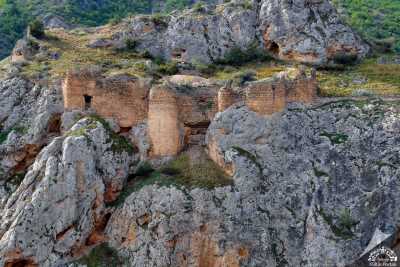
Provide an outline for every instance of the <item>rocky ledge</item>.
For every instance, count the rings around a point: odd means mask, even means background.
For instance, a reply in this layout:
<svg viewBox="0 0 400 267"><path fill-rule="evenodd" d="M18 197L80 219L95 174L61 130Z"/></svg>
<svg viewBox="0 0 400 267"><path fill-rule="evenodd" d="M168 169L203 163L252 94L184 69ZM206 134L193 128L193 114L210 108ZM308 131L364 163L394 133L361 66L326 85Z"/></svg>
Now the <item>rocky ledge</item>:
<svg viewBox="0 0 400 267"><path fill-rule="evenodd" d="M176 13L166 16L137 16L127 20L121 25L120 30L108 39L97 39L92 42L91 47L107 47L112 46L120 48L128 46L155 57L162 57L168 59L175 59L195 63L212 63L224 61L234 51L241 50L243 54L255 56L259 53L267 53L279 59L309 63L317 65L338 64L356 60L364 56L369 50L368 46L346 25L341 20L335 9L328 0L309 1L301 0L292 1L286 0L262 1L231 1L225 4L219 5L214 9L207 6L198 6L182 13Z"/></svg>

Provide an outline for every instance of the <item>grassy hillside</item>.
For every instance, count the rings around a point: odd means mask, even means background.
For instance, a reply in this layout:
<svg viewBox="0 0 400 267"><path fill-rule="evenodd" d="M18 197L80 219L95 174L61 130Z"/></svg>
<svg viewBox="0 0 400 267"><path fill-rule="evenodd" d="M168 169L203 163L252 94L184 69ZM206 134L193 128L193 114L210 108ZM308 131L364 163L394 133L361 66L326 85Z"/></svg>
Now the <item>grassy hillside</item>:
<svg viewBox="0 0 400 267"><path fill-rule="evenodd" d="M59 1L55 0L0 0L0 59L8 55L14 44L22 36L27 24L36 17L50 13L59 15L65 18L69 23L90 26L95 26L104 24L112 20L116 20L128 16L129 14L148 13L159 10L163 10L170 11L176 9L181 9L196 1L188 0L115 0L63 0Z"/></svg>
<svg viewBox="0 0 400 267"><path fill-rule="evenodd" d="M366 39L380 46L385 45L391 45L396 52L400 52L400 0L332 0L339 10L344 16L348 23Z"/></svg>
<svg viewBox="0 0 400 267"><path fill-rule="evenodd" d="M168 12L175 9L181 9L199 0L0 0L0 59L8 55L16 40L22 36L23 31L28 23L37 16L51 13L63 16L69 23L91 26L104 24L112 20L117 20L130 14L143 13L149 13L161 10ZM400 0L332 0L349 24L365 38L378 45L375 47L384 50L390 47L400 53ZM215 0L207 0L206 2L215 2Z"/></svg>

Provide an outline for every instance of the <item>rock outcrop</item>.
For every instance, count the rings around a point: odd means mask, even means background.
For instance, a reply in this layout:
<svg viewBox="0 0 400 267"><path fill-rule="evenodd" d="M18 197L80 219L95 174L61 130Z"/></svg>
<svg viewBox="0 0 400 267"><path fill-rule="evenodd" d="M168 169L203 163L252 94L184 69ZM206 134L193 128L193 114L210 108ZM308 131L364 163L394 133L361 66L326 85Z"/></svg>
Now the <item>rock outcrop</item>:
<svg viewBox="0 0 400 267"><path fill-rule="evenodd" d="M115 136L102 121L92 118L85 118L76 123L66 135L56 138L40 153L19 187L8 199L6 204L0 213L0 266L58 266L80 256L90 247L104 241L103 231L110 215L104 204L114 201L125 182L130 168L136 159L131 149Z"/></svg>
<svg viewBox="0 0 400 267"><path fill-rule="evenodd" d="M244 106L234 106L219 114L210 125L207 135L208 146L213 144L225 165L231 164L234 185L211 190L195 189L191 190L153 186L146 187L126 199L125 204L112 215L106 231L110 239L109 244L118 249L120 255L125 257L131 266L336 266L350 264L360 257L371 242L376 244L374 233L377 228L386 235L395 234L400 221L400 214L397 207L400 200L399 189L399 148L400 112L395 103L376 102L338 101L309 108L299 105L291 105L285 112L269 117L261 117Z"/></svg>
<svg viewBox="0 0 400 267"><path fill-rule="evenodd" d="M123 47L128 39L135 41L137 51L146 51L155 56L189 62L195 62L210 63L224 60L231 51L238 48L243 51L263 51L281 59L321 65L343 63L343 61L353 61L364 56L368 50L368 46L364 44L360 37L341 21L335 9L328 0L314 1L298 0L294 1L284 0L265 0L251 3L244 1L235 1L217 6L215 10L206 6L165 17L138 16L126 21L122 26L122 31L113 35L112 41L116 47Z"/></svg>
<svg viewBox="0 0 400 267"><path fill-rule="evenodd" d="M48 144L50 140L59 134L60 128L60 120L63 109L61 93L57 84L44 85L34 84L24 79L17 77L1 80L0 81L0 185L2 185L12 176L18 173L24 173L34 160L36 155L44 145Z"/></svg>

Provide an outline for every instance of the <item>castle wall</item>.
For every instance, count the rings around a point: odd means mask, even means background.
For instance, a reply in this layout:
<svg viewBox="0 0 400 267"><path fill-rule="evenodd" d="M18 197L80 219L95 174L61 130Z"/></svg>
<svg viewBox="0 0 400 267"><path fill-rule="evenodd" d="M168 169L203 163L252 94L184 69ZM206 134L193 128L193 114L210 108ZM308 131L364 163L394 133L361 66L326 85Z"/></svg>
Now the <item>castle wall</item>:
<svg viewBox="0 0 400 267"><path fill-rule="evenodd" d="M235 103L236 101L236 97L233 91L229 88L223 87L218 92L218 112L221 112L225 110Z"/></svg>
<svg viewBox="0 0 400 267"><path fill-rule="evenodd" d="M148 106L147 96L149 89L149 85L135 78L123 76L119 77L114 77L106 79L93 74L83 72L79 74L68 74L63 85L64 106L66 110L79 109L83 110L88 109L94 110L99 116L113 118L117 120L120 127L131 127L147 118ZM85 103L85 96L90 97L90 103Z"/></svg>
<svg viewBox="0 0 400 267"><path fill-rule="evenodd" d="M290 79L284 75L271 79L259 81L252 83L246 88L246 105L253 111L261 115L270 115L276 112L283 111L286 106L289 102L293 102L312 103L316 96L318 84L314 72L309 78L302 72L298 73L294 79Z"/></svg>
<svg viewBox="0 0 400 267"><path fill-rule="evenodd" d="M249 86L246 90L246 105L253 111L261 115L269 115L279 111L283 110L286 104L286 88L284 83L272 83L269 81L265 82L261 82L255 83Z"/></svg>
<svg viewBox="0 0 400 267"><path fill-rule="evenodd" d="M182 140L179 122L179 112L176 95L170 90L157 85L150 90L148 120L148 131L152 147L151 150L151 156L173 156L178 154L182 148Z"/></svg>

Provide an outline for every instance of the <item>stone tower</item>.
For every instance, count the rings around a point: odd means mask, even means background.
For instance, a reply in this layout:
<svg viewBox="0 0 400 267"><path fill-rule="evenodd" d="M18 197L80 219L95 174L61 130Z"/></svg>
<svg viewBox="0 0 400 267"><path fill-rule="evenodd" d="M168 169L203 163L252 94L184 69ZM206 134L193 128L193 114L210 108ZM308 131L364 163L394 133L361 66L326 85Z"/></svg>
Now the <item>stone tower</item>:
<svg viewBox="0 0 400 267"><path fill-rule="evenodd" d="M150 91L148 119L149 135L152 146L151 153L152 156L173 156L178 154L182 147L182 141L179 120L179 111L177 103L177 97L174 92L162 85L160 86L154 86Z"/></svg>

